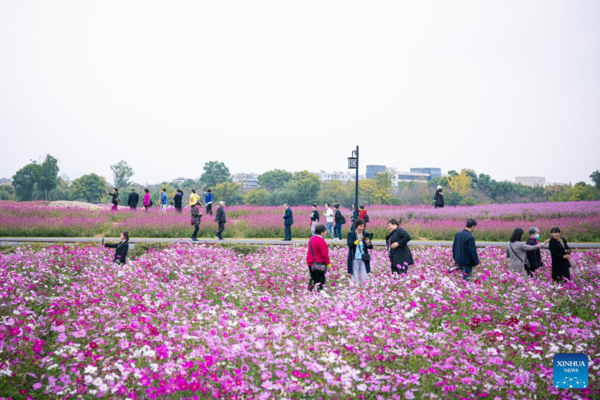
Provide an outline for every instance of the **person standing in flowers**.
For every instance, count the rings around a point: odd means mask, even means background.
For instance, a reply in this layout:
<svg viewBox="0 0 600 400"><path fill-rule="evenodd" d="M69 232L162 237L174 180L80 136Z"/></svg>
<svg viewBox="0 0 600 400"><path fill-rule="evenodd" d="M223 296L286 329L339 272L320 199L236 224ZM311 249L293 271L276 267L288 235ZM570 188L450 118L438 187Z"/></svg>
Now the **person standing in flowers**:
<svg viewBox="0 0 600 400"><path fill-rule="evenodd" d="M333 225L334 215L329 203L325 203L326 212L322 214L325 216L326 220L326 229L327 231L330 235L331 239L334 239Z"/></svg>
<svg viewBox="0 0 600 400"><path fill-rule="evenodd" d="M327 268L331 268L331 263L328 252L328 246L324 239L327 231L325 225L320 224L315 227L315 233L309 240L308 244L307 263L310 275L310 279L308 285L308 290L312 291L315 285L318 285L316 290L320 291L323 289L326 282L326 276Z"/></svg>
<svg viewBox="0 0 600 400"><path fill-rule="evenodd" d="M442 187L438 184L434 197L434 207L437 208L443 208L445 203L444 200L443 191Z"/></svg>
<svg viewBox="0 0 600 400"><path fill-rule="evenodd" d="M564 279L571 280L570 273L570 260L571 250L566 240L561 236L561 230L557 227L553 227L551 230L551 235L552 237L549 242L549 249L551 254L552 264L552 279L557 282L563 282Z"/></svg>
<svg viewBox="0 0 600 400"><path fill-rule="evenodd" d="M291 209L287 203L283 205L285 212L283 216L284 224L284 237L283 241L291 241L292 237L291 228L294 222L293 221L293 213Z"/></svg>
<svg viewBox="0 0 600 400"><path fill-rule="evenodd" d="M371 258L367 249L373 249L373 245L370 240L370 239L365 233L365 221L361 219L357 219L354 224L354 230L349 232L347 238L347 244L349 248L348 257L348 273L352 275L355 283L359 283L366 280L367 276L370 272L370 262Z"/></svg>
<svg viewBox="0 0 600 400"><path fill-rule="evenodd" d="M311 219L311 236L315 234L316 225L317 226L320 220L320 216L318 211L317 210L317 204L313 204L312 206Z"/></svg>
<svg viewBox="0 0 600 400"><path fill-rule="evenodd" d="M166 187L161 190L160 200L161 202L160 209L162 212L166 212L167 208L168 198L166 191Z"/></svg>
<svg viewBox="0 0 600 400"><path fill-rule="evenodd" d="M522 241L524 230L520 228L516 228L513 233L507 245L507 257L509 260L509 270L524 275L531 275L531 270L527 256L527 252L541 249L545 245L549 242L549 239L544 242L533 245L528 245Z"/></svg>
<svg viewBox="0 0 600 400"><path fill-rule="evenodd" d="M151 196L148 188L145 188L144 191L145 193L143 199L143 205L145 209L146 213L148 210L148 208L152 206Z"/></svg>
<svg viewBox="0 0 600 400"><path fill-rule="evenodd" d="M193 241L198 241L197 239L197 235L200 227L202 214L201 211L202 204L200 201L191 207L191 223L194 227L194 231L191 237L192 242Z"/></svg>
<svg viewBox="0 0 600 400"><path fill-rule="evenodd" d="M184 192L180 189L177 189L176 193L173 199L174 207L178 213L182 213L183 193Z"/></svg>
<svg viewBox="0 0 600 400"><path fill-rule="evenodd" d="M115 187L113 193L107 192L107 195L111 197L111 202L113 205L111 209L113 211L118 211L118 204L120 200L117 187L116 189Z"/></svg>
<svg viewBox="0 0 600 400"><path fill-rule="evenodd" d="M479 265L479 260L477 250L473 233L476 229L477 223L474 219L469 219L466 224L466 228L456 234L453 243L453 258L456 264L455 267L450 268L450 272L457 269L461 269L464 281L470 278L473 268Z"/></svg>
<svg viewBox="0 0 600 400"><path fill-rule="evenodd" d="M132 188L131 192L128 196L128 204L131 210L134 211L137 209L138 201L139 203L139 195L135 190L135 188Z"/></svg>
<svg viewBox="0 0 600 400"><path fill-rule="evenodd" d="M529 275L533 276L533 272L543 267L543 262L541 256L541 249L536 249L538 250L527 251L527 259L529 260L530 270L528 273ZM529 230L529 237L526 243L528 245L535 245L539 243L540 234L540 230L536 227L531 227Z"/></svg>
<svg viewBox="0 0 600 400"><path fill-rule="evenodd" d="M118 243L104 243L104 239L102 239L102 243L105 247L110 248L116 248L114 257L113 262L117 264L122 265L126 263L126 257L128 252L129 244L129 233L130 232L126 231L121 233L120 238L121 241L117 244Z"/></svg>
<svg viewBox="0 0 600 400"><path fill-rule="evenodd" d="M212 191L209 187L206 192L205 194L206 214L209 215L213 215L212 210L213 196Z"/></svg>
<svg viewBox="0 0 600 400"><path fill-rule="evenodd" d="M408 244L412 238L407 231L400 226L402 220L390 219L387 222L387 228L389 233L386 237L387 250L391 263L391 272L393 273L406 274L409 266L415 264Z"/></svg>
<svg viewBox="0 0 600 400"><path fill-rule="evenodd" d="M195 189L192 189L189 199L189 203L188 206L191 207L195 206L200 200L200 196L197 194Z"/></svg>
<svg viewBox="0 0 600 400"><path fill-rule="evenodd" d="M219 206L216 213L215 220L218 224L218 230L215 236L216 238L220 240L224 240L223 237L223 232L225 228L226 218L225 212L224 210L225 202L220 200L219 205Z"/></svg>

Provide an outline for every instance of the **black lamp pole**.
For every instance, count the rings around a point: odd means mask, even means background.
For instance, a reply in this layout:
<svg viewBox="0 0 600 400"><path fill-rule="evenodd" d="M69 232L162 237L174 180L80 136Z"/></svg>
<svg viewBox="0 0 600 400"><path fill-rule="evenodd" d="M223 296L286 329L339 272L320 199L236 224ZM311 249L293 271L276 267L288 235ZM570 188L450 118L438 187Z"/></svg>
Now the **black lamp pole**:
<svg viewBox="0 0 600 400"><path fill-rule="evenodd" d="M359 146L357 146L355 151L352 151L352 156L348 158L348 169L356 169L355 193L355 197L354 212L353 216L355 221L358 219L358 202L359 180Z"/></svg>

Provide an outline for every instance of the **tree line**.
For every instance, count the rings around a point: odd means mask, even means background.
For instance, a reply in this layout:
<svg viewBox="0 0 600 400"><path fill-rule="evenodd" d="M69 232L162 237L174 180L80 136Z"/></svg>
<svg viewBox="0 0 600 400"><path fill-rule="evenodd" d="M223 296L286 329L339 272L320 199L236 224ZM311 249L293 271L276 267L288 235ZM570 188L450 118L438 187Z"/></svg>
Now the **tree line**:
<svg viewBox="0 0 600 400"><path fill-rule="evenodd" d="M234 183L228 167L220 161L208 161L203 167L203 171L199 178L148 185L142 185L132 181L135 171L123 160L111 166L113 187L119 188L122 197L134 188L139 191L148 187L156 204L163 187L171 199L179 188L188 194L194 189L200 193L211 187L215 201L224 201L231 205L242 204L272 206L284 204L299 205L314 203L337 202L346 207L354 204L355 182L320 181L318 176L307 171L290 172L279 169L268 171L258 176L258 188L250 189ZM444 189L446 205L469 205L495 203L600 200L600 170L593 172L590 177L594 184L589 185L582 181L575 184L534 187L504 181L497 181L485 174L477 174L472 168L459 171L449 171L448 176L427 181L400 182L393 187L392 175L387 172L377 174L374 178L359 181L359 203L364 204L432 204L435 188L440 184ZM84 175L72 181L65 175L60 176L57 159L48 154L43 161L33 161L18 170L13 177L12 185L0 186L0 200L30 201L35 200L76 200L94 203L110 202L107 193L111 187L105 178L93 173Z"/></svg>

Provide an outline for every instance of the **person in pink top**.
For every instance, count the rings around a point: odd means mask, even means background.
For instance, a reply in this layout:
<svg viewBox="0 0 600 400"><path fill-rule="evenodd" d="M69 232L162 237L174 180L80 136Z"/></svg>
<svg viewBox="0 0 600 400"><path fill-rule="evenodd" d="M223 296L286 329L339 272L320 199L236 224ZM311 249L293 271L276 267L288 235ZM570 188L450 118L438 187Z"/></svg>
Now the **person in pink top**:
<svg viewBox="0 0 600 400"><path fill-rule="evenodd" d="M148 188L144 189L145 193L143 200L143 205L146 211L148 211L148 208L153 205L152 204L151 198Z"/></svg>
<svg viewBox="0 0 600 400"><path fill-rule="evenodd" d="M327 231L325 225L320 224L315 227L315 233L309 240L308 245L307 262L311 278L309 279L308 290L312 291L315 285L318 284L317 290L321 291L325 285L327 269L331 267L331 263L328 252L328 246L324 239Z"/></svg>

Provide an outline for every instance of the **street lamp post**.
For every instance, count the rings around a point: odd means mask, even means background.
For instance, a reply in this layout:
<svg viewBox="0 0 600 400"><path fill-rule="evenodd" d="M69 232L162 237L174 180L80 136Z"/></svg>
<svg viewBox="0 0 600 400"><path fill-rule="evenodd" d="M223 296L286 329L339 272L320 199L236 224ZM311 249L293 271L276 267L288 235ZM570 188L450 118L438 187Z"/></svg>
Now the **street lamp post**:
<svg viewBox="0 0 600 400"><path fill-rule="evenodd" d="M353 215L355 222L358 218L358 201L359 179L359 145L355 148L357 149L352 151L352 156L348 158L348 169L356 169L355 192L354 215Z"/></svg>

